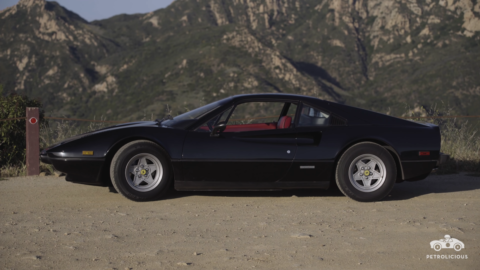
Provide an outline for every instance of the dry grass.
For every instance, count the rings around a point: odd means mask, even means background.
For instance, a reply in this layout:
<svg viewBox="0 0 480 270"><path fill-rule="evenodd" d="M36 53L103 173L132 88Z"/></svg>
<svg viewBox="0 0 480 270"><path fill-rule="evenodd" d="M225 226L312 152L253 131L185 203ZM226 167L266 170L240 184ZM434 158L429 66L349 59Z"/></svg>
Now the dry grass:
<svg viewBox="0 0 480 270"><path fill-rule="evenodd" d="M471 172L480 172L480 119L471 118L467 120L464 118L444 118L442 119L415 119L417 120L429 122L439 126L441 134L441 152L450 155L450 159L447 163L442 165L436 173L442 174L455 173L462 171ZM421 115L436 116L448 116L454 114L450 111L444 112L443 113L434 109L429 111L419 112Z"/></svg>
<svg viewBox="0 0 480 270"><path fill-rule="evenodd" d="M26 165L22 164L24 165L10 166L4 166L0 168L0 180L6 180L6 178L17 177L26 176L27 168L26 170ZM43 172L47 175L53 175L55 171L52 165L43 163L41 161L40 166L40 172Z"/></svg>
<svg viewBox="0 0 480 270"><path fill-rule="evenodd" d="M25 176L26 174L26 165L19 165L15 166L11 165L12 166L4 166L0 168L0 178L1 180L5 180L4 178L12 177Z"/></svg>
<svg viewBox="0 0 480 270"><path fill-rule="evenodd" d="M478 133L478 129L473 125L471 125L466 121L461 122L457 119L452 119L441 123L439 123L442 137L441 143L441 151L450 155L451 159L439 169L438 173L452 173L461 171L474 172L480 172L480 137Z"/></svg>
<svg viewBox="0 0 480 270"><path fill-rule="evenodd" d="M41 125L40 132L40 148L42 149L74 136L103 128L112 124L102 123L96 123L92 122L85 126L79 126L77 121L67 121L63 120L59 121L55 120L50 120L46 123ZM104 120L103 118L100 120Z"/></svg>

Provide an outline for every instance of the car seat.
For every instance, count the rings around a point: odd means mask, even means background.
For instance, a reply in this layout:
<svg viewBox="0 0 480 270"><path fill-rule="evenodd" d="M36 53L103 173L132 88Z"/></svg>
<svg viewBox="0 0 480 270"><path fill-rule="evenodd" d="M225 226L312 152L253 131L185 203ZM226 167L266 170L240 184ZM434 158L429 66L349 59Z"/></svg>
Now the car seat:
<svg viewBox="0 0 480 270"><path fill-rule="evenodd" d="M277 125L277 129L285 129L290 127L292 119L290 116L282 116L278 122Z"/></svg>

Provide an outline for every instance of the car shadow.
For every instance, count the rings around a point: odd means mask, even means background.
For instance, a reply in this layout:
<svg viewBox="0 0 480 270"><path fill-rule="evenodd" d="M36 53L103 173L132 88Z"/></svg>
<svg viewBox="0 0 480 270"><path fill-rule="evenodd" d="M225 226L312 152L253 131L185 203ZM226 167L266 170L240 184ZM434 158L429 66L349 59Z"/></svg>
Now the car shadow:
<svg viewBox="0 0 480 270"><path fill-rule="evenodd" d="M480 189L480 177L476 174L468 174L462 173L451 175L432 175L424 180L412 182L405 182L396 184L393 190L383 201L397 201L406 200L430 194L449 193L476 190ZM229 197L345 197L336 185L332 185L328 190L318 189L308 189L269 191L177 191L173 190L166 195L162 200L174 199L183 197L196 196Z"/></svg>
<svg viewBox="0 0 480 270"><path fill-rule="evenodd" d="M391 194L384 199L384 201L393 201L406 200L425 195L432 194L437 194L458 192L478 190L480 189L480 178L477 174L459 173L461 174L441 175L430 175L427 179L413 182L404 182L396 185Z"/></svg>
<svg viewBox="0 0 480 270"><path fill-rule="evenodd" d="M224 197L342 197L344 196L339 189L335 186L328 189L329 190L319 189L301 189L266 191L177 191L173 190L166 195L162 200L169 199L174 199L183 197L194 196L201 196Z"/></svg>

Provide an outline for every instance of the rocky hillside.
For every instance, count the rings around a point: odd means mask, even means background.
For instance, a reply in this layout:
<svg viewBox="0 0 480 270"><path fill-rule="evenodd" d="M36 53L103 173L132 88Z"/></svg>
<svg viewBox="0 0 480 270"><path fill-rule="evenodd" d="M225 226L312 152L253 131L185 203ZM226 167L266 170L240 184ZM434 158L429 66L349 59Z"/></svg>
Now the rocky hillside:
<svg viewBox="0 0 480 270"><path fill-rule="evenodd" d="M147 14L119 15L105 20L88 22L54 2L39 0L21 0L17 5L0 12L0 84L4 85L4 94L13 91L41 98L49 115L91 118L102 115L110 119L129 120L163 116L167 108L175 115L203 104L238 93L279 92L313 95L325 99L398 115L418 106L449 105L461 114L480 114L480 1L472 0L322 0L177 0L168 7Z"/></svg>

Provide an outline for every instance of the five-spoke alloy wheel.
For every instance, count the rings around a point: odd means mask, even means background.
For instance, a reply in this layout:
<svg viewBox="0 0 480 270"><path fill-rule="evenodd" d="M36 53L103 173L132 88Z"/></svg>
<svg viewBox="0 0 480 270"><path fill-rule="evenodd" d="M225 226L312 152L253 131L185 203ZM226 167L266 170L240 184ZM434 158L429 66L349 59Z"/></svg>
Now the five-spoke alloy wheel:
<svg viewBox="0 0 480 270"><path fill-rule="evenodd" d="M164 195L170 185L171 171L169 161L160 147L156 144L150 141L140 140L128 143L119 149L112 160L110 168L110 174L113 185L117 191L127 198L136 201L145 201L157 199Z"/></svg>
<svg viewBox="0 0 480 270"><path fill-rule="evenodd" d="M347 196L358 201L367 202L380 200L387 196L393 188L396 181L397 173L395 163L390 153L384 148L377 144L369 142L363 142L352 146L344 152L339 161L336 170L336 182L340 190Z"/></svg>
<svg viewBox="0 0 480 270"><path fill-rule="evenodd" d="M162 179L163 175L163 167L161 163L158 158L151 154L145 153L141 153L131 158L127 165L125 169L125 177L128 183L133 189L137 191L144 192L150 191L154 189L158 186Z"/></svg>
<svg viewBox="0 0 480 270"><path fill-rule="evenodd" d="M358 190L364 192L372 192L380 188L383 184L385 180L386 176L386 171L384 162L376 156L370 154L366 154L358 157L351 162L349 169L349 178L353 186Z"/></svg>

